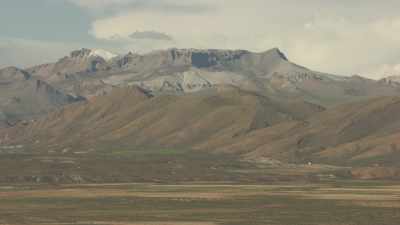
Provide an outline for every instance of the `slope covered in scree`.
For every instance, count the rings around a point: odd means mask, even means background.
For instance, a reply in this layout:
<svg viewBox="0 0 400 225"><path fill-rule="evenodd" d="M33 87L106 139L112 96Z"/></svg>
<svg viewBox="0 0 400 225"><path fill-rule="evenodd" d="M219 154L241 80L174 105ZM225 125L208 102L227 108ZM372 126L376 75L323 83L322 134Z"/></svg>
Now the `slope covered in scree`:
<svg viewBox="0 0 400 225"><path fill-rule="evenodd" d="M54 88L45 82L34 78L27 72L14 67L9 67L4 69L0 70L0 124L10 126L21 120L27 120L32 119L41 115L64 105L78 101L79 99L63 93Z"/></svg>

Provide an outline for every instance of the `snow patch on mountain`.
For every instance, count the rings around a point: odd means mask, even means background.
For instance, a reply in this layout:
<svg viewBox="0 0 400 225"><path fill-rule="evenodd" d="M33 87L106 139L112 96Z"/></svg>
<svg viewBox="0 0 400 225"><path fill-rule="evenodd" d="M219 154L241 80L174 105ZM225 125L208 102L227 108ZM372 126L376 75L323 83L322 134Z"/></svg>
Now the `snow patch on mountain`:
<svg viewBox="0 0 400 225"><path fill-rule="evenodd" d="M118 56L118 55L115 54L105 50L101 49L94 49L90 52L89 56L95 56L100 57L107 61L112 59Z"/></svg>

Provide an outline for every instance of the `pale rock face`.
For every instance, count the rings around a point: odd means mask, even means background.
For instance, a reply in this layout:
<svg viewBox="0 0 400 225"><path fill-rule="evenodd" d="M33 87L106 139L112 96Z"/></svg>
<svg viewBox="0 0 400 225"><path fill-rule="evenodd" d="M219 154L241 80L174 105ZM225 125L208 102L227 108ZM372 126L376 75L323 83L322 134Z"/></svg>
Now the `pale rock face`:
<svg viewBox="0 0 400 225"><path fill-rule="evenodd" d="M31 76L27 72L14 67L6 67L8 68L1 69L0 72L0 83L4 83L16 81L26 80L30 78Z"/></svg>
<svg viewBox="0 0 400 225"><path fill-rule="evenodd" d="M75 98L58 90L47 83L31 75L31 74L24 70L13 67L7 67L9 68L0 69L0 127L12 125L17 122L23 119L31 119L65 105L81 100L80 98Z"/></svg>
<svg viewBox="0 0 400 225"><path fill-rule="evenodd" d="M198 69L194 68L187 71L167 76L162 76L157 78L144 81L138 81L130 83L132 85L137 85L144 89L158 92L167 91L175 91L185 93L189 93L199 91L203 89L211 88L218 85L228 85L241 87L245 89L246 79L244 76L232 72L220 71L205 71Z"/></svg>
<svg viewBox="0 0 400 225"><path fill-rule="evenodd" d="M206 90L215 86L225 85L238 87L245 90L258 92L262 95L281 97L299 98L328 107L329 106L369 97L395 95L400 92L396 85L391 85L364 78L340 76L314 71L291 62L277 47L266 51L257 53L244 50L190 49L171 49L154 51L146 54L130 53L118 56L104 50L81 49L73 52L56 63L33 67L27 70L32 75L49 83L57 88L75 96L91 97L106 92L115 87L131 85L137 85L146 90L160 94L171 93L182 94Z"/></svg>

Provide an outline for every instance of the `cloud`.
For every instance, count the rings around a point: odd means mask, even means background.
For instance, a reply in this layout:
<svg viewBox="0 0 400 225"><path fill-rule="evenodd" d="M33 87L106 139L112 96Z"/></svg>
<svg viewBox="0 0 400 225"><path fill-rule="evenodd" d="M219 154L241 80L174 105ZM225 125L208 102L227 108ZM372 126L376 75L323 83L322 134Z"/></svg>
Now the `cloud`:
<svg viewBox="0 0 400 225"><path fill-rule="evenodd" d="M102 9L110 7L123 6L131 3L134 1L128 0L66 0L81 7L89 9Z"/></svg>
<svg viewBox="0 0 400 225"><path fill-rule="evenodd" d="M173 0L64 0L79 6L88 10L93 13L98 14L111 14L120 13L124 11L144 11L142 10L151 11L165 11L176 13L176 12L183 13L181 12L190 13L197 13L214 9L213 8L213 4L208 4L209 0L189 0L185 1Z"/></svg>
<svg viewBox="0 0 400 225"><path fill-rule="evenodd" d="M395 17L393 18L386 18L379 20L376 21L371 24L371 29L376 33L380 35L382 39L387 40L398 42L400 41L400 17Z"/></svg>
<svg viewBox="0 0 400 225"><path fill-rule="evenodd" d="M188 13L184 10L179 12L172 13L166 10L151 9L138 11L135 8L130 11L125 11L119 14L104 18L100 18L94 21L91 32L97 39L111 39L116 36L121 37L128 37L137 30L148 31L156 31L160 33L164 33L171 34L176 39L179 46L182 46L194 44L194 47L202 45L206 46L214 40L219 42L215 44L221 44L220 40L224 40L229 36L236 38L236 34L253 30L249 28L248 20L237 16L242 11L243 15L248 15L248 11L252 11L252 8L244 9L239 9L240 5L231 8L223 7L222 1L214 1L214 4L209 1L201 1L206 4L212 5L215 10L203 11L200 13ZM184 8L190 6L189 2L195 7L200 1L191 1L181 4L177 1L169 1L170 5L173 2L180 8Z"/></svg>
<svg viewBox="0 0 400 225"><path fill-rule="evenodd" d="M400 22L400 17L385 17L360 14L356 16L339 7L336 11L337 15L325 10L318 12L318 4L314 5L305 4L301 6L288 5L284 10L275 10L281 7L276 2L256 0L248 1L241 1L233 0L228 3L221 1L202 1L216 9L197 13L176 12L172 13L156 10L126 11L104 18L100 18L93 22L91 31L92 35L101 40L111 40L116 37L126 40L126 49L132 48L139 51L149 51L158 48L176 47L181 48L238 48L256 51L263 51L276 46L282 48L293 61L317 70L345 75L360 74L370 74L384 63L393 59L395 52L399 50L398 45ZM174 41L166 43L157 43L146 41L128 40L137 29L145 31L154 30L160 33L170 34L174 37ZM193 3L197 3L200 1L187 1ZM292 1L283 0L287 3Z"/></svg>
<svg viewBox="0 0 400 225"><path fill-rule="evenodd" d="M375 74L376 78L379 78L393 76L400 76L400 63L396 64L384 64L375 71L372 72L372 74Z"/></svg>
<svg viewBox="0 0 400 225"><path fill-rule="evenodd" d="M153 31L137 31L129 35L130 38L135 39L146 39L164 41L172 41L173 39L172 37L164 33Z"/></svg>

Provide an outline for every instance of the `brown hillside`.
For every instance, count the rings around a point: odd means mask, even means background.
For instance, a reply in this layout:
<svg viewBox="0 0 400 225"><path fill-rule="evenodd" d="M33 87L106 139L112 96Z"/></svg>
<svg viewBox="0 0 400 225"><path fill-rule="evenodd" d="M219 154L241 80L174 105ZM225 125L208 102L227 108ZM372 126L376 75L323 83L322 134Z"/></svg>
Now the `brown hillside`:
<svg viewBox="0 0 400 225"><path fill-rule="evenodd" d="M110 151L120 148L124 149L133 147L150 148L163 148L194 149L212 152L226 152L241 155L246 159L260 161L270 159L302 164L310 162L321 164L328 164L352 166L371 166L375 165L398 166L400 131L400 97L383 97L357 103L344 105L325 111L321 107L303 102L288 102L278 101L230 86L220 86L209 91L180 96L174 95L150 96L141 89L134 87L115 89L111 94L94 98L86 102L68 106L36 122L3 131L0 137L7 137L8 144L23 145L28 149L56 152L71 151L94 151L101 150Z"/></svg>
<svg viewBox="0 0 400 225"><path fill-rule="evenodd" d="M399 148L400 144L400 98L396 97L383 97L353 104L344 105L317 114L304 122L286 122L272 127L259 130L231 143L215 147L223 151L240 151L244 149L248 152L247 156L252 159L256 159L261 156L273 158L287 161L305 163L311 161L319 163L326 163L348 165L369 165L379 163L387 165L398 165L397 160L400 154Z"/></svg>
<svg viewBox="0 0 400 225"><path fill-rule="evenodd" d="M171 95L152 97L146 94L140 89L134 87L117 89L108 95L94 98L84 103L80 103L68 106L38 121L25 126L21 130L21 126L5 132L16 143L22 143L35 149L61 151L66 148L79 147L97 148L103 143L113 143L119 146L165 146L187 148L191 148L195 146L207 146L215 140L233 140L259 129L272 126L284 121L301 120L316 112L323 110L321 107L303 102L278 102L251 92L246 92L233 87L221 86L210 91L181 96Z"/></svg>

